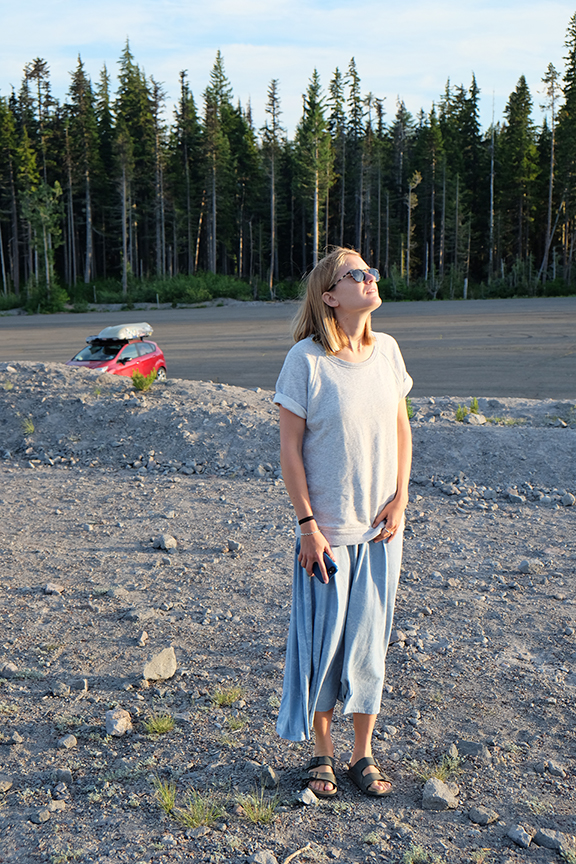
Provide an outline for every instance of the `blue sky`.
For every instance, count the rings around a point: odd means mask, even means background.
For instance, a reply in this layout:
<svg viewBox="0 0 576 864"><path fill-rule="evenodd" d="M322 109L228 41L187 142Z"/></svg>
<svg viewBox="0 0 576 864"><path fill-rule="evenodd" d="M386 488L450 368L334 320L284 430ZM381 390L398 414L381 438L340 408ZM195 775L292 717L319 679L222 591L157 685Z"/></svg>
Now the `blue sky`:
<svg viewBox="0 0 576 864"><path fill-rule="evenodd" d="M326 86L336 66L345 72L351 56L355 56L364 91L383 97L388 120L395 112L398 95L412 112L428 110L444 89L448 77L455 84L469 84L474 71L481 90L482 121L486 126L491 121L493 94L496 120L500 119L508 97L522 73L526 76L534 99L536 119L539 115L541 79L550 61L562 71L566 30L575 7L561 0L500 0L440 0L431 3L424 0L359 0L349 3L319 0L121 0L0 0L0 94L8 95L11 84L18 89L24 64L39 55L49 62L55 96L63 99L79 52L94 81L104 62L114 77L125 40L128 36L137 62L164 85L170 97L177 98L179 70L187 68L192 89L199 103L217 50L221 50L235 96L245 104L250 98L257 127L263 123L267 85L272 78L279 78L284 122L291 135L301 113L301 98L315 66Z"/></svg>

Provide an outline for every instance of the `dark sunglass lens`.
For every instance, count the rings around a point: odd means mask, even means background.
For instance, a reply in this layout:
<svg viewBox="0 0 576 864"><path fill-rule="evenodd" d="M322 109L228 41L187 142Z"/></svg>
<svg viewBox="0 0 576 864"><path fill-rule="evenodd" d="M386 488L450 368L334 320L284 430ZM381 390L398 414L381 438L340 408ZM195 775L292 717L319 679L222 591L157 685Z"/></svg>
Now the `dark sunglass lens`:
<svg viewBox="0 0 576 864"><path fill-rule="evenodd" d="M360 283L364 280L365 272L359 269L354 269L350 271L350 274L354 280L358 283Z"/></svg>
<svg viewBox="0 0 576 864"><path fill-rule="evenodd" d="M377 269L373 268L368 269L368 273L374 277L377 282L380 280L380 273Z"/></svg>

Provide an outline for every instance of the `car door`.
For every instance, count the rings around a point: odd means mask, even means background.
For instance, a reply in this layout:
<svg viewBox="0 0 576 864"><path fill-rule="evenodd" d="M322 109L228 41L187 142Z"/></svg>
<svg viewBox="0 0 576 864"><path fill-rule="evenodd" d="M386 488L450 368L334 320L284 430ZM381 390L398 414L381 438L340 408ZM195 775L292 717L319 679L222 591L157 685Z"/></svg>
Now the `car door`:
<svg viewBox="0 0 576 864"><path fill-rule="evenodd" d="M140 371L140 359L137 343L132 343L125 346L116 361L117 367L114 374L130 377L137 371Z"/></svg>
<svg viewBox="0 0 576 864"><path fill-rule="evenodd" d="M156 357L155 344L148 342L142 342L138 344L138 348L140 356L140 363L139 370L144 376L148 376L154 367Z"/></svg>

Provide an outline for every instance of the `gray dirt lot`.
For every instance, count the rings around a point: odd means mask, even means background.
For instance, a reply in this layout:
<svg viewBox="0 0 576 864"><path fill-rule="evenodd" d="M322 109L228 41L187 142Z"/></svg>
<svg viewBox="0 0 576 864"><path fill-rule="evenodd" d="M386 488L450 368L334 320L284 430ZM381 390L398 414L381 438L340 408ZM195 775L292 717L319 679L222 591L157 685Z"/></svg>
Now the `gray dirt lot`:
<svg viewBox="0 0 576 864"><path fill-rule="evenodd" d="M473 394L477 396L512 396L530 398L573 398L576 390L576 297L473 301L386 303L373 315L374 328L391 333L398 341L415 384L414 396ZM226 305L183 309L156 309L45 316L0 316L0 361L23 360L66 361L85 344L85 338L110 324L146 319L154 328L154 336L166 354L169 377L220 382L246 387L273 388L285 355L291 344L288 327L297 307L294 303L242 303L224 301Z"/></svg>
<svg viewBox="0 0 576 864"><path fill-rule="evenodd" d="M478 399L485 425L456 422L457 399L413 398L415 458L405 536L405 556L383 702L375 737L375 755L393 782L394 794L382 801L362 798L346 776L352 734L351 721L336 712L335 737L339 798L303 808L295 799L311 746L280 741L275 733L290 607L293 515L278 465L278 423L270 392L172 378L142 395L126 379L31 362L0 363L0 860L1 864L231 862L374 864L378 861L438 864L563 864L560 848L569 855L576 829L576 547L576 406L569 400ZM454 799L443 812L423 808L423 773L437 771L442 760ZM144 681L144 662L171 645L179 668L166 681ZM193 796L218 808L212 825L186 826L180 811ZM278 804L271 825L251 823L245 806L250 793ZM131 714L133 730L119 738L106 733L105 712L117 705ZM149 735L145 723L155 712L175 717L175 728L163 735ZM175 789L176 809L166 815L159 805L158 784ZM152 545L160 535L172 535L178 546L168 552ZM525 852L508 834L519 825L531 847ZM279 785L261 793L261 777L270 777L267 765L277 774Z"/></svg>

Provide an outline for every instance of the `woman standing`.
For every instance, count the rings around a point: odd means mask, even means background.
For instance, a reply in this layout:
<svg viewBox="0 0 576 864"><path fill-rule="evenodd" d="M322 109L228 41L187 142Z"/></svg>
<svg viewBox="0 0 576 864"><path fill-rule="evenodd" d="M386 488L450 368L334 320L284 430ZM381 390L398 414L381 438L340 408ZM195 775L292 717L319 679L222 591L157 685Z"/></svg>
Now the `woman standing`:
<svg viewBox="0 0 576 864"><path fill-rule="evenodd" d="M298 520L292 606L283 691L277 726L280 737L297 741L309 738L313 727L315 734L314 756L305 771L308 784L318 797L333 797L337 791L331 730L332 715L337 700L343 702L343 713L354 715L354 747L348 774L361 791L376 798L390 793L391 786L372 759L371 738L380 704L402 552L403 516L407 504L411 453L411 436L405 398L412 385L395 339L385 334L371 332L371 313L381 305L377 284L380 277L354 250L337 247L319 262L307 279L307 290L294 330L295 345L288 354L278 380L274 401L280 405L281 462L284 480ZM325 553L337 564L337 573L329 579L325 564Z"/></svg>

